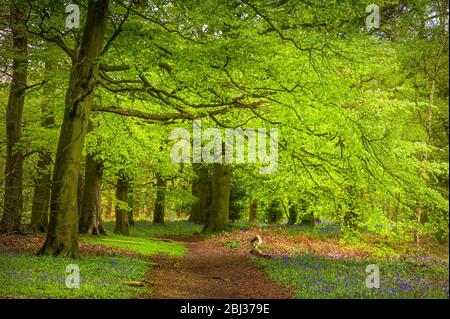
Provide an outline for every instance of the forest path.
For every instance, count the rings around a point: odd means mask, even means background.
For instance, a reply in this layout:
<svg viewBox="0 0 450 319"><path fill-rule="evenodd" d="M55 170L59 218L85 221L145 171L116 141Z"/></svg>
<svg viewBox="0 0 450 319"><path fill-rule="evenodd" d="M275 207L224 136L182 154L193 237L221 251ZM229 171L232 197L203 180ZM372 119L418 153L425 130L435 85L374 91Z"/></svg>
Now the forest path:
<svg viewBox="0 0 450 319"><path fill-rule="evenodd" d="M150 291L143 294L142 298L167 299L184 298L194 299L209 298L247 298L251 299L262 298L292 298L292 293L288 288L268 279L263 268L256 265L251 260L249 254L245 255L237 250L222 246L211 240L205 240L198 236L184 236L164 237L182 243L189 249L189 253L181 257L174 257L161 254L150 257L151 262L159 263L162 267L152 267L147 275L147 281L153 284Z"/></svg>

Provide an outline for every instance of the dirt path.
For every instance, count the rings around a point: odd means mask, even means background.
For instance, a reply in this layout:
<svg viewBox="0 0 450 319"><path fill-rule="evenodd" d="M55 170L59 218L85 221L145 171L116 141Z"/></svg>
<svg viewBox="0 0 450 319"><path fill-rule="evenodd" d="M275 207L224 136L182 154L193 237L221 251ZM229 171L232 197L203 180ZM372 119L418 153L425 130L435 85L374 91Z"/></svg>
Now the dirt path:
<svg viewBox="0 0 450 319"><path fill-rule="evenodd" d="M250 260L250 256L240 253L235 249L224 247L210 240L203 240L196 236L184 236L171 239L185 243L191 252L182 257L172 257L165 255L158 255L150 258L151 262L159 263L161 267L150 269L146 279L153 284L150 295L144 295L143 298L178 298L182 299L219 298L291 298L291 291L287 288L269 280L264 273L264 269L257 266Z"/></svg>

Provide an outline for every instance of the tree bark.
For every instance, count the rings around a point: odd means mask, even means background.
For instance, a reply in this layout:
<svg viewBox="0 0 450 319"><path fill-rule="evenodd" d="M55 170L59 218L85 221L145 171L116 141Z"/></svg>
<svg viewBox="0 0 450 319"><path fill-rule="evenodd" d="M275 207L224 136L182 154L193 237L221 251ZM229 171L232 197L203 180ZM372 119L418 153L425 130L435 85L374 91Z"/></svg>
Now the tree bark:
<svg viewBox="0 0 450 319"><path fill-rule="evenodd" d="M257 211L258 207L258 203L256 199L252 198L250 202L249 216L249 220L250 224L254 225L255 224L258 222Z"/></svg>
<svg viewBox="0 0 450 319"><path fill-rule="evenodd" d="M306 213L308 209L308 202L304 199L300 199L297 205L297 213L300 208L301 213L300 224L303 225L308 225L314 227L315 225L315 218L314 213L311 209L307 215Z"/></svg>
<svg viewBox="0 0 450 319"><path fill-rule="evenodd" d="M101 216L101 187L103 166L103 162L100 160L95 158L95 154L89 153L86 156L85 181L82 204L81 215L79 222L79 233L87 233L91 235L104 235L106 232L103 227Z"/></svg>
<svg viewBox="0 0 450 319"><path fill-rule="evenodd" d="M134 226L135 225L134 218L134 208L133 204L134 204L133 190L132 187L129 191L128 198L128 208L129 206L128 214L129 224L130 226Z"/></svg>
<svg viewBox="0 0 450 319"><path fill-rule="evenodd" d="M23 27L24 12L17 6L11 5L13 46L18 53L13 59L12 74L12 80L6 112L6 152L5 175L4 211L0 223L0 233L16 232L20 231L23 200L22 194L23 160L23 154L18 145L21 139L22 131L22 116L24 104L25 91L27 87L27 37Z"/></svg>
<svg viewBox="0 0 450 319"><path fill-rule="evenodd" d="M79 178L81 155L90 115L95 84L93 77L95 65L93 64L102 49L105 35L109 0L100 0L96 1L89 1L87 16L80 48L73 58L71 75L66 97L64 116L59 139L53 176L51 195L51 209L49 228L45 242L38 254L72 257L78 257L79 253L78 242L78 227L77 186Z"/></svg>
<svg viewBox="0 0 450 319"><path fill-rule="evenodd" d="M192 189L191 194L196 198L196 202L193 203L191 207L191 213L189 218L189 222L197 223L201 223L201 217L200 198L199 183L199 179L198 175L197 175L192 183ZM194 171L198 174L196 171L195 166L198 164L194 163L193 166L194 167Z"/></svg>
<svg viewBox="0 0 450 319"><path fill-rule="evenodd" d="M39 159L37 169L39 173L39 177L36 179L35 183L32 207L32 212L30 228L32 231L45 232L48 230L49 209L51 182L51 173L50 169L52 156L52 153L47 150L42 150L39 155ZM45 129L54 125L54 120L53 111L49 104L50 97L54 94L55 90L53 85L46 85L43 91L44 95L44 100L41 106L41 113L43 117L42 122L42 127ZM45 63L45 70L48 72L52 71L49 63Z"/></svg>
<svg viewBox="0 0 450 319"><path fill-rule="evenodd" d="M78 180L77 191L77 207L78 219L76 220L80 220L81 219L82 211L83 198L85 182L83 175L80 172Z"/></svg>
<svg viewBox="0 0 450 319"><path fill-rule="evenodd" d="M30 229L37 232L46 232L48 229L48 214L50 198L50 192L51 174L50 170L51 160L51 153L45 152L40 154L38 164L39 176L36 181L34 189L34 194L33 199L31 220Z"/></svg>
<svg viewBox="0 0 450 319"><path fill-rule="evenodd" d="M288 212L289 212L288 220L288 224L290 225L294 225L297 223L298 219L298 215L297 206L295 203L291 203L289 206Z"/></svg>
<svg viewBox="0 0 450 319"><path fill-rule="evenodd" d="M229 205L231 182L231 175L230 166L225 164L215 163L213 168L212 185L212 196L211 211L207 223L203 228L203 232L208 233L216 232L225 230L228 226L229 222Z"/></svg>
<svg viewBox="0 0 450 319"><path fill-rule="evenodd" d="M107 217L110 218L113 216L113 205L112 196L110 191L108 191L107 206Z"/></svg>
<svg viewBox="0 0 450 319"><path fill-rule="evenodd" d="M120 176L117 183L116 192L116 200L119 201L115 208L116 224L115 228L114 233L128 236L129 234L128 208L122 206L127 205L128 201L128 193L129 183L125 176Z"/></svg>
<svg viewBox="0 0 450 319"><path fill-rule="evenodd" d="M154 212L153 219L153 224L164 224L165 208L165 203L166 189L167 181L158 173L156 177L157 177L157 193Z"/></svg>
<svg viewBox="0 0 450 319"><path fill-rule="evenodd" d="M198 163L194 163L193 166L195 172L197 176L196 180L192 183L192 195L198 198L198 201L193 204L189 221L202 224L207 222L209 213L211 187L209 181L209 170L207 166Z"/></svg>

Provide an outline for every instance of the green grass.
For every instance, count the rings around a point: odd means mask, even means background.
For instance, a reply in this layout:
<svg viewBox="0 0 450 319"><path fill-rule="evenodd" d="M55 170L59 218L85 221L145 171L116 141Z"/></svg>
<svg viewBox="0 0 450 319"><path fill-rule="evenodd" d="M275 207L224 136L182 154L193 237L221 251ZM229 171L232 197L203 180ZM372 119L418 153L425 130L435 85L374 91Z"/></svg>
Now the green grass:
<svg viewBox="0 0 450 319"><path fill-rule="evenodd" d="M27 298L135 298L144 288L127 286L122 282L127 281L139 281L143 280L150 264L138 258L119 256L98 257L92 256L78 259L58 258L43 256L38 257L33 255L25 254L14 255L10 254L2 254L0 258L0 297ZM67 276L66 267L70 264L77 264L80 270L80 289L70 289L66 287L65 282Z"/></svg>
<svg viewBox="0 0 450 319"><path fill-rule="evenodd" d="M224 247L235 248L239 248L241 246L239 241L226 241L222 242L222 244Z"/></svg>
<svg viewBox="0 0 450 319"><path fill-rule="evenodd" d="M81 236L86 243L101 245L108 247L122 249L138 253L147 256L159 253L163 253L174 256L181 256L188 252L187 248L182 244L174 242L167 242L155 240L158 237L182 235L189 235L201 231L202 225L200 225L184 221L178 221L168 222L164 225L154 225L147 221L136 221L134 226L130 227L130 236L117 235L113 233L114 227L114 222L105 222L104 226L107 232L107 236Z"/></svg>
<svg viewBox="0 0 450 319"><path fill-rule="evenodd" d="M248 229L256 227L262 227L270 225L263 221L259 221L255 223L251 223L247 220L249 219L242 219L240 220L236 220L231 222L230 224L232 228L237 229Z"/></svg>
<svg viewBox="0 0 450 319"><path fill-rule="evenodd" d="M245 230L257 227L263 227L263 232L273 230L277 230L286 235L290 236L303 235L307 235L310 239L321 238L339 238L342 233L339 225L334 225L326 223L319 224L314 226L308 225L288 225L286 224L270 225L264 222L260 222L255 225L250 223L246 220L237 220L232 223L232 229L241 229Z"/></svg>
<svg viewBox="0 0 450 319"><path fill-rule="evenodd" d="M135 298L148 287L133 287L123 283L129 281L143 281L150 264L139 257L129 256L91 256L78 259L60 258L27 254L0 254L0 297L7 298ZM169 235L185 235L200 231L202 226L186 222L169 222L163 226L154 226L145 221L137 221L135 226L130 228L130 236L122 236L113 234L113 223L104 223L109 234L105 236L81 236L81 240L88 243L126 250L146 256L161 253L176 256L184 255L188 250L183 244L179 243L154 240L148 238ZM66 267L70 264L76 264L80 270L80 289L70 289L66 287L65 282L67 276Z"/></svg>
<svg viewBox="0 0 450 319"><path fill-rule="evenodd" d="M174 236L181 235L190 235L201 232L203 226L201 225L185 221L171 221L167 222L163 225L153 225L150 221L139 220L135 221L135 225L130 227L130 236L135 237L143 237L141 238L150 237ZM114 227L115 226L114 222L105 222L104 224L105 228L109 233L113 233Z"/></svg>
<svg viewBox="0 0 450 319"><path fill-rule="evenodd" d="M401 262L397 260L388 260L380 262L372 262L379 266L380 272L380 289L374 288L370 289L366 287L366 266L371 263L367 261L343 260L334 260L309 254L295 257L288 257L268 259L255 259L258 264L265 266L269 277L292 287L296 298L306 299L323 298L337 298L341 299L354 298L380 298L384 299L429 298L449 298L449 277L448 273L449 267L448 263L428 258L416 258L406 262Z"/></svg>
<svg viewBox="0 0 450 319"><path fill-rule="evenodd" d="M163 253L174 256L181 256L187 253L187 248L183 244L146 239L147 238L117 235L109 232L107 236L97 236L93 237L87 236L82 237L83 241L91 244L95 244L113 248L123 249L129 251L135 252L147 256L159 253Z"/></svg>
<svg viewBox="0 0 450 319"><path fill-rule="evenodd" d="M320 224L313 227L309 225L288 225L280 226L279 228L281 232L287 235L293 236L300 235L307 235L311 239L337 238L341 238L341 231L339 225Z"/></svg>

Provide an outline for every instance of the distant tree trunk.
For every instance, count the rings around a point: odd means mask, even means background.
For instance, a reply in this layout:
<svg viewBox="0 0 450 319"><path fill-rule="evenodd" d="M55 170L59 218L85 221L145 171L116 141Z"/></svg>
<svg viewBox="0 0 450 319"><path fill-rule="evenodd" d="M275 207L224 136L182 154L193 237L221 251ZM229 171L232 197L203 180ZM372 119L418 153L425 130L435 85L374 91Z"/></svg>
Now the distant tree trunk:
<svg viewBox="0 0 450 319"><path fill-rule="evenodd" d="M165 179L160 175L162 174L157 174L157 195L155 205L153 220L153 224L164 224L165 206L166 187L167 183Z"/></svg>
<svg viewBox="0 0 450 319"><path fill-rule="evenodd" d="M196 197L197 201L192 204L191 209L191 213L189 219L190 222L199 223L201 223L201 215L200 200L199 183L199 179L198 174L194 179L192 183L192 190L191 192L192 196ZM194 170L197 174L195 166L199 164L193 163Z"/></svg>
<svg viewBox="0 0 450 319"><path fill-rule="evenodd" d="M134 217L139 220L142 216L143 212L143 208L140 207L138 208L134 211L133 217Z"/></svg>
<svg viewBox="0 0 450 319"><path fill-rule="evenodd" d="M94 95L95 85L93 78L96 58L102 50L106 31L106 23L109 18L108 12L109 0L98 0L96 1L89 1L88 6L86 20L79 50L72 54L72 65L69 83L66 94L64 115L58 145L52 181L50 216L49 228L45 243L37 254L70 257L75 258L79 256L78 238L77 187L80 170L80 164L84 140L87 130Z"/></svg>
<svg viewBox="0 0 450 319"><path fill-rule="evenodd" d="M130 226L134 226L135 225L134 220L134 210L133 203L134 205L133 190L131 189L129 190L128 199L128 206L129 208L128 213L128 217Z"/></svg>
<svg viewBox="0 0 450 319"><path fill-rule="evenodd" d="M4 209L0 225L0 233L7 233L20 231L23 200L22 194L23 160L23 156L22 152L18 146L21 139L22 131L22 116L24 104L25 92L27 85L27 36L23 26L24 12L17 6L11 4L12 28L13 45L14 50L18 52L13 60L12 73L12 79L6 111L6 152L5 175Z"/></svg>
<svg viewBox="0 0 450 319"><path fill-rule="evenodd" d="M279 223L283 216L283 210L282 203L280 200L276 199L270 202L266 209L266 214L267 222L270 224L274 224Z"/></svg>
<svg viewBox="0 0 450 319"><path fill-rule="evenodd" d="M206 223L208 219L209 211L209 199L211 191L209 180L209 170L207 166L198 163L194 163L193 166L197 177L193 183L192 188L192 195L198 198L198 201L192 205L191 215L190 216L189 221L197 223Z"/></svg>
<svg viewBox="0 0 450 319"><path fill-rule="evenodd" d="M297 223L299 220L301 225L315 226L315 220L314 213L311 209L308 213L308 202L304 199L299 199L297 206L296 204L297 216L301 213L300 216L302 217L298 217Z"/></svg>
<svg viewBox="0 0 450 319"><path fill-rule="evenodd" d="M81 216L79 222L79 233L87 233L91 235L100 235L107 234L102 225L101 212L101 189L103 165L102 160L96 159L94 154L88 153L86 156L86 160L83 198L81 206Z"/></svg>
<svg viewBox="0 0 450 319"><path fill-rule="evenodd" d="M152 215L151 207L150 209L150 207L146 207L145 210L146 214L150 219Z"/></svg>
<svg viewBox="0 0 450 319"><path fill-rule="evenodd" d="M116 224L115 228L114 233L129 236L129 230L128 209L122 206L128 203L128 192L129 182L124 176L120 176L117 183L116 192L116 200L120 202L118 202L115 208Z"/></svg>
<svg viewBox="0 0 450 319"><path fill-rule="evenodd" d="M113 206L112 195L108 193L111 193L109 192L108 191L107 206L107 212L108 218L112 217L113 213L112 210L113 212Z"/></svg>
<svg viewBox="0 0 450 319"><path fill-rule="evenodd" d="M250 201L249 216L249 221L252 225L257 223L258 221L257 211L258 209L258 203L256 199L252 198Z"/></svg>
<svg viewBox="0 0 450 319"><path fill-rule="evenodd" d="M212 198L211 209L208 220L202 232L209 233L225 230L228 226L229 222L229 204L231 184L231 175L230 166L226 164L215 163L213 167L212 186Z"/></svg>
<svg viewBox="0 0 450 319"><path fill-rule="evenodd" d="M30 230L34 231L41 232L46 232L48 228L50 193L51 185L51 170L50 172L52 153L44 149L39 155L39 160L37 166L37 170L39 175L35 182L31 216ZM55 90L54 86L46 84L43 91L44 96L44 100L41 104L42 124L42 128L48 128L54 125L54 120L53 111L49 106L50 97L54 94ZM51 67L49 63L45 63L45 71L51 71Z"/></svg>
<svg viewBox="0 0 450 319"><path fill-rule="evenodd" d="M32 231L42 232L46 232L48 229L48 216L50 196L51 180L50 163L51 165L51 153L45 152L40 154L38 164L39 176L36 181L34 189L31 220L30 227Z"/></svg>
<svg viewBox="0 0 450 319"><path fill-rule="evenodd" d="M298 220L298 216L297 205L294 203L290 203L289 209L288 224L290 225L294 225L296 224Z"/></svg>

